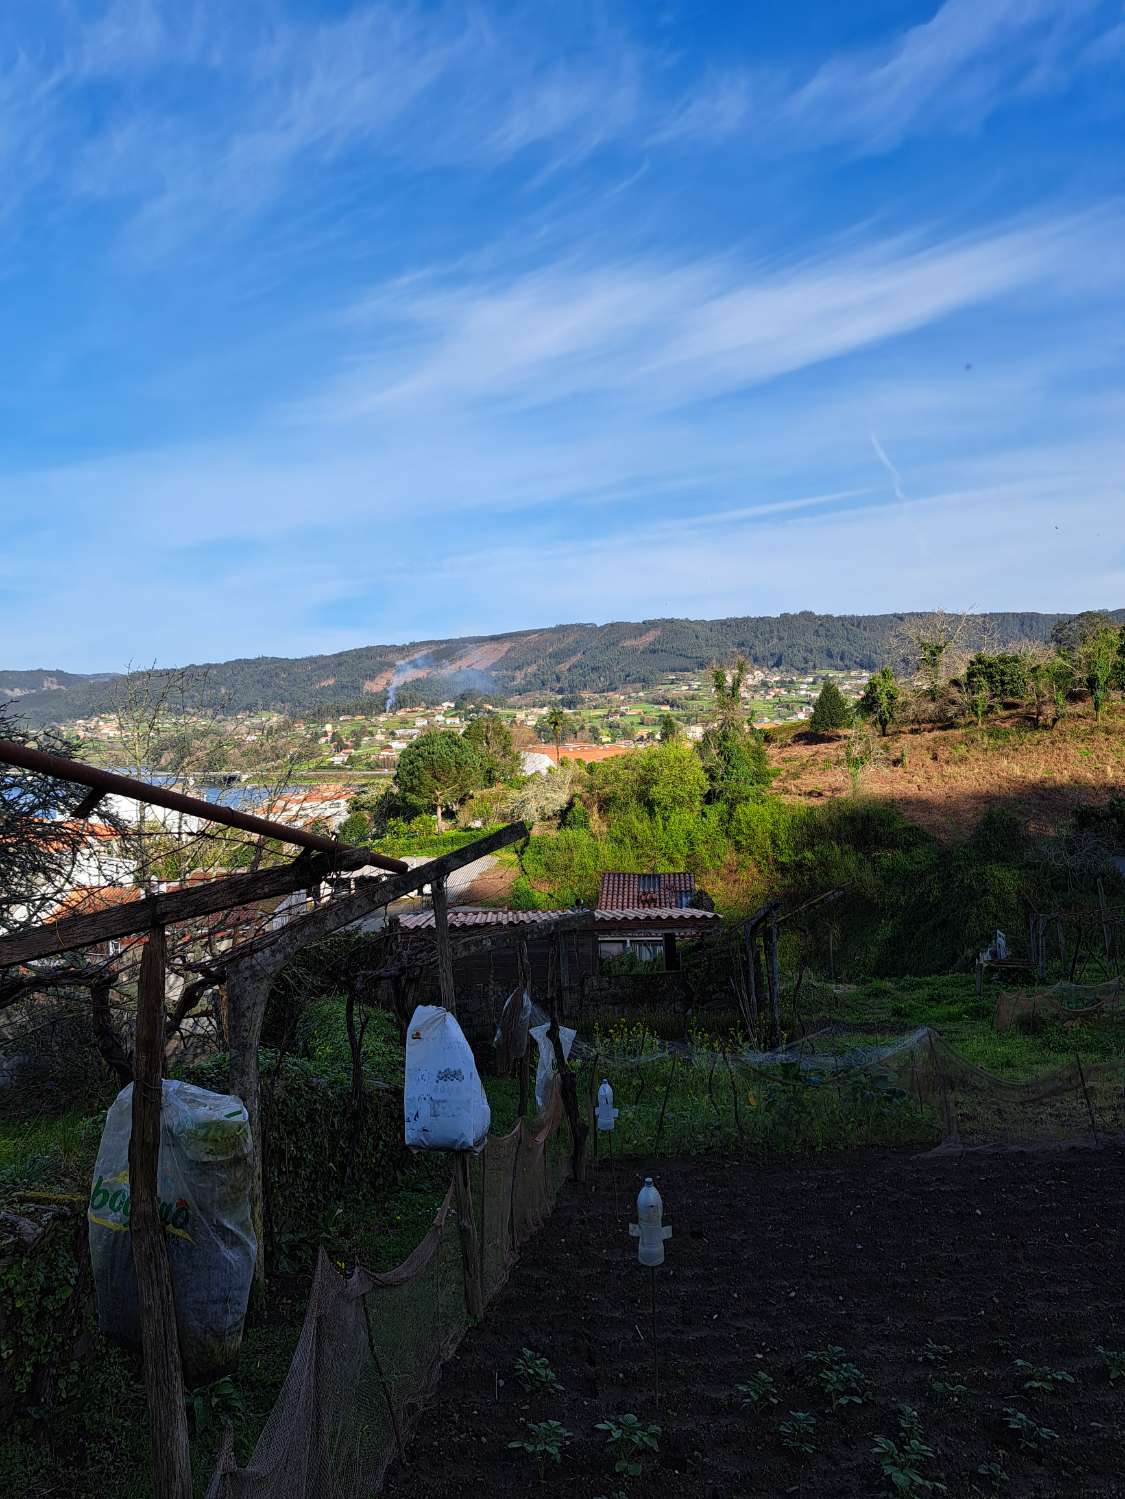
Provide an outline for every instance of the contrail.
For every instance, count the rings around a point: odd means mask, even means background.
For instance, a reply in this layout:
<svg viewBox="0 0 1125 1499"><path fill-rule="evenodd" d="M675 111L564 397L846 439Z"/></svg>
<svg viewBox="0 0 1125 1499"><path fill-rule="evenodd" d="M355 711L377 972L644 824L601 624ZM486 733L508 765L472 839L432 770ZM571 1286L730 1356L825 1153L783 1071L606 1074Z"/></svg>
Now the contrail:
<svg viewBox="0 0 1125 1499"><path fill-rule="evenodd" d="M870 438L875 454L892 478L896 497L904 505L908 503L907 498L903 490L901 477L887 455L874 432L870 432Z"/></svg>

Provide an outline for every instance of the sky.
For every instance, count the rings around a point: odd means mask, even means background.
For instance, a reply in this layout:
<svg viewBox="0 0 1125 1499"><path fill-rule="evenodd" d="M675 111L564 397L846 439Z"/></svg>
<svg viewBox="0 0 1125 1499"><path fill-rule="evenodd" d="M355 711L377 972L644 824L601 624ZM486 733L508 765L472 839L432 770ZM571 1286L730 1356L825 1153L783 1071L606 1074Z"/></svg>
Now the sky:
<svg viewBox="0 0 1125 1499"><path fill-rule="evenodd" d="M1124 0L807 0L413 3L331 0L5 0L0 19L0 667L91 671L318 651L577 621L946 608L1074 610L1125 605L1125 13Z"/></svg>

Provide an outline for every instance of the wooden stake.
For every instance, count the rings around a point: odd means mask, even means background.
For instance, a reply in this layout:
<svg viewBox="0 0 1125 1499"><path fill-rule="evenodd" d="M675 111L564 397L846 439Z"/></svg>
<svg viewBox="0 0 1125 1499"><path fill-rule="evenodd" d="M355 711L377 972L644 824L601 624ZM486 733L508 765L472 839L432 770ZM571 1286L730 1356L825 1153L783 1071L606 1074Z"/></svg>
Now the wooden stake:
<svg viewBox="0 0 1125 1499"><path fill-rule="evenodd" d="M660 1393L659 1366L657 1340L656 1291L656 1266L650 1266L650 1294L654 1381L655 1403L659 1407L661 1398Z"/></svg>
<svg viewBox="0 0 1125 1499"><path fill-rule="evenodd" d="M441 1003L451 1014L456 1015L457 1009L454 985L452 955L449 932L447 894L444 877L434 880L431 888L435 927L438 984Z"/></svg>
<svg viewBox="0 0 1125 1499"><path fill-rule="evenodd" d="M470 1317L479 1322L483 1317L484 1312L479 1243L472 1201L469 1152L462 1152L458 1155L455 1176L455 1189L461 1236L466 1305Z"/></svg>
<svg viewBox="0 0 1125 1499"><path fill-rule="evenodd" d="M756 932L748 925L745 930L745 946L748 981L748 991L751 1026L751 1041L755 1047L758 1043L757 1037L759 1002L757 977L756 944Z"/></svg>
<svg viewBox="0 0 1125 1499"><path fill-rule="evenodd" d="M1098 1134L1095 1114L1089 1093L1079 1052L1076 1047L1075 1056L1080 1082L1085 1100L1093 1139L1098 1143Z"/></svg>
<svg viewBox="0 0 1125 1499"><path fill-rule="evenodd" d="M149 936L143 952L139 981L129 1162L130 1228L141 1327L146 1395L150 1418L153 1461L153 1492L157 1499L193 1499L185 1397L166 1241L160 1221L157 1194L157 1172L160 1137L164 1035L165 939L160 927Z"/></svg>
<svg viewBox="0 0 1125 1499"><path fill-rule="evenodd" d="M773 1017L775 1037L774 1045L779 1048L781 1044L780 974L778 947L778 926L776 915L769 921L766 930L766 949L769 991Z"/></svg>
<svg viewBox="0 0 1125 1499"><path fill-rule="evenodd" d="M548 982L550 1021L547 1037L552 1046L560 1082L562 1100L570 1128L572 1143L572 1168L576 1181L585 1181L585 1159L589 1128L582 1118L578 1103L576 1079L563 1050L559 1027L558 961L557 950L552 953L555 959L550 965ZM560 940L557 934L553 940L556 947Z"/></svg>
<svg viewBox="0 0 1125 1499"><path fill-rule="evenodd" d="M678 1056L673 1054L671 1066L662 1104L656 1133L653 1146L654 1152L659 1145L663 1129L666 1109L669 1096L677 1065Z"/></svg>

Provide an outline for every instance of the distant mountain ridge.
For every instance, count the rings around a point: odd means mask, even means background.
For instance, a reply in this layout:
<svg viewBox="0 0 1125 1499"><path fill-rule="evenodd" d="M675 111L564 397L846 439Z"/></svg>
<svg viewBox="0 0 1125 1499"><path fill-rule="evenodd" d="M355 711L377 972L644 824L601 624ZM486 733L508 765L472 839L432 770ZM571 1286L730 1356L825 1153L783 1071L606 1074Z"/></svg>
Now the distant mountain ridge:
<svg viewBox="0 0 1125 1499"><path fill-rule="evenodd" d="M471 689L503 695L603 691L653 684L673 672L699 672L740 652L755 666L803 673L820 669L873 669L893 657L895 636L908 614L832 615L805 612L706 620L666 618L596 624L578 623L497 634L369 646L336 653L293 658L259 657L204 664L210 697L228 712L274 709L305 715L382 706L390 689L407 686L426 701L437 701ZM0 699L14 699L13 710L33 723L65 722L109 709L119 677L112 673L83 674L54 670L0 671ZM1003 612L983 616L992 638L1002 647L1047 640L1064 613ZM1125 622L1125 610L1116 610L1112 618Z"/></svg>

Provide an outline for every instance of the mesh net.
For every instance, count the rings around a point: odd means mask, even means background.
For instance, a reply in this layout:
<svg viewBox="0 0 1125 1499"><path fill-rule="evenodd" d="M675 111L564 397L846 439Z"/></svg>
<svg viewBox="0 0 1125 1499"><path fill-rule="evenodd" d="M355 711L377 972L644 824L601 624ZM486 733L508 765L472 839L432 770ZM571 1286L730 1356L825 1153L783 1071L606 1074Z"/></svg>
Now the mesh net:
<svg viewBox="0 0 1125 1499"><path fill-rule="evenodd" d="M580 1063L590 1088L603 1076L611 1082L621 1112L613 1137L599 1148L629 1154L660 1149L666 1154L738 1147L803 1150L841 1149L857 1145L908 1145L944 1149L975 1147L1029 1147L1114 1140L1125 1136L1125 1058L1095 1063L1083 1062L1078 1054L1063 1067L1024 1081L998 1076L963 1057L930 1028L921 1027L886 1042L839 1050L829 1035L813 1036L781 1050L711 1052L651 1043L642 1055L599 1052L583 1045Z"/></svg>
<svg viewBox="0 0 1125 1499"><path fill-rule="evenodd" d="M247 1465L237 1466L227 1434L206 1499L361 1499L377 1491L389 1462L404 1444L428 1393L468 1326L464 1257L456 1194L452 1184L428 1234L405 1261L391 1272L375 1273L358 1267L345 1276L320 1252L300 1338L288 1374ZM505 1285L518 1248L545 1221L569 1165L559 1126L563 1112L557 1086L546 1111L536 1120L521 1121L509 1135L490 1139L470 1161L469 1184L485 1304Z"/></svg>
<svg viewBox="0 0 1125 1499"><path fill-rule="evenodd" d="M779 1051L707 1051L646 1041L640 1055L601 1050L578 1038L573 1053L583 1106L588 1108L602 1076L611 1080L620 1113L612 1136L593 1136L595 1154L679 1154L711 1149L842 1149L855 1144L911 1145L937 1151L1125 1141L1125 1060L1084 1065L1080 1057L1048 1074L1022 1081L998 1077L961 1056L930 1028L922 1027L889 1041L841 1050L827 1033L807 1037ZM340 1271L320 1252L303 1329L286 1380L247 1465L238 1467L227 1434L206 1499L355 1499L377 1493L389 1462L403 1447L441 1370L468 1327L466 1271L458 1193L452 1183L430 1231L407 1259L392 1272ZM469 1198L485 1306L503 1288L520 1246L545 1222L570 1165L560 1092L556 1084L547 1110L469 1158Z"/></svg>
<svg viewBox="0 0 1125 1499"><path fill-rule="evenodd" d="M998 1032L1006 1032L1022 1023L1033 1020L1082 1022L1125 1014L1125 982L1117 978L1103 983L1087 985L1062 982L1048 988L1002 991L998 996L995 1015L995 1027Z"/></svg>

